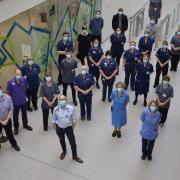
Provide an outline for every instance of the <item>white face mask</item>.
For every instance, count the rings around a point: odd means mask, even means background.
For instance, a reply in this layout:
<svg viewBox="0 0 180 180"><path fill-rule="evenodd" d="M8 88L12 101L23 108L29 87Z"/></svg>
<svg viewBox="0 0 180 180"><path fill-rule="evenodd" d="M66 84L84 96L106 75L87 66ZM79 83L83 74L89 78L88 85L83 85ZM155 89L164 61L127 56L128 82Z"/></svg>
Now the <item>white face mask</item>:
<svg viewBox="0 0 180 180"><path fill-rule="evenodd" d="M87 34L88 31L86 30L82 30L83 34Z"/></svg>
<svg viewBox="0 0 180 180"><path fill-rule="evenodd" d="M100 14L96 14L96 17L99 18L100 18Z"/></svg>
<svg viewBox="0 0 180 180"><path fill-rule="evenodd" d="M150 22L151 24L155 24L154 20L151 20Z"/></svg>
<svg viewBox="0 0 180 180"><path fill-rule="evenodd" d="M33 60L29 60L28 63L28 65L33 65L34 61L33 63Z"/></svg>
<svg viewBox="0 0 180 180"><path fill-rule="evenodd" d="M116 32L118 35L121 34L121 31L116 31Z"/></svg>
<svg viewBox="0 0 180 180"><path fill-rule="evenodd" d="M148 60L147 59L143 59L143 63L146 64L148 63Z"/></svg>
<svg viewBox="0 0 180 180"><path fill-rule="evenodd" d="M136 48L134 47L136 46L132 45L129 47L133 50Z"/></svg>
<svg viewBox="0 0 180 180"><path fill-rule="evenodd" d="M122 15L123 13L123 11L118 11L119 15Z"/></svg>
<svg viewBox="0 0 180 180"><path fill-rule="evenodd" d="M3 95L3 91L1 89L0 91L0 97L4 96Z"/></svg>
<svg viewBox="0 0 180 180"><path fill-rule="evenodd" d="M86 75L87 73L87 71L86 70L82 70L82 75Z"/></svg>
<svg viewBox="0 0 180 180"><path fill-rule="evenodd" d="M144 34L145 37L149 37L149 34Z"/></svg>
<svg viewBox="0 0 180 180"><path fill-rule="evenodd" d="M94 43L94 47L98 47L98 44L96 43Z"/></svg>
<svg viewBox="0 0 180 180"><path fill-rule="evenodd" d="M53 79L51 77L47 77L45 78L47 82L49 82Z"/></svg>
<svg viewBox="0 0 180 180"><path fill-rule="evenodd" d="M67 41L68 39L69 38L65 36L63 37L64 41Z"/></svg>
<svg viewBox="0 0 180 180"><path fill-rule="evenodd" d="M162 48L165 49L167 48L167 45L162 45Z"/></svg>
<svg viewBox="0 0 180 180"><path fill-rule="evenodd" d="M67 58L71 58L71 55L69 54L66 55Z"/></svg>

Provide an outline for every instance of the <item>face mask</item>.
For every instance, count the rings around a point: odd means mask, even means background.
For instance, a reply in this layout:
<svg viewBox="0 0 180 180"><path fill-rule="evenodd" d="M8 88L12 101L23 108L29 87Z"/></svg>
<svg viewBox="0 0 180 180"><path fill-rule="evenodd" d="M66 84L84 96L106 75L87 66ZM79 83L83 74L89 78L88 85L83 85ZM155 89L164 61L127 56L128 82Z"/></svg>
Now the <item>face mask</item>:
<svg viewBox="0 0 180 180"><path fill-rule="evenodd" d="M145 37L149 37L149 34L144 34Z"/></svg>
<svg viewBox="0 0 180 180"><path fill-rule="evenodd" d="M69 55L66 55L67 58L71 58L71 55L67 54Z"/></svg>
<svg viewBox="0 0 180 180"><path fill-rule="evenodd" d="M4 96L3 95L3 93L1 89L0 91L0 97Z"/></svg>
<svg viewBox="0 0 180 180"><path fill-rule="evenodd" d="M148 60L147 59L143 59L143 63L146 64L148 63Z"/></svg>
<svg viewBox="0 0 180 180"><path fill-rule="evenodd" d="M124 13L121 11L118 12L120 16L121 15Z"/></svg>
<svg viewBox="0 0 180 180"><path fill-rule="evenodd" d="M33 60L29 60L28 63L28 65L32 65L33 64Z"/></svg>
<svg viewBox="0 0 180 180"><path fill-rule="evenodd" d="M176 35L180 36L180 31L178 31L177 33L176 31Z"/></svg>
<svg viewBox="0 0 180 180"><path fill-rule="evenodd" d="M86 75L87 71L86 70L82 70L82 75Z"/></svg>
<svg viewBox="0 0 180 180"><path fill-rule="evenodd" d="M150 110L151 112L155 112L157 108L154 106L150 106Z"/></svg>
<svg viewBox="0 0 180 180"><path fill-rule="evenodd" d="M115 32L119 35L120 33L121 35L121 31L120 31Z"/></svg>
<svg viewBox="0 0 180 180"><path fill-rule="evenodd" d="M66 100L61 100L58 102L59 106L64 107L66 106Z"/></svg>
<svg viewBox="0 0 180 180"><path fill-rule="evenodd" d="M129 47L134 50L136 48L134 47L136 46L132 45Z"/></svg>
<svg viewBox="0 0 180 180"><path fill-rule="evenodd" d="M47 82L51 81L51 79L53 78L49 77L44 78L47 80L45 81L49 81Z"/></svg>
<svg viewBox="0 0 180 180"><path fill-rule="evenodd" d="M155 23L152 19L150 22L151 24L155 24Z"/></svg>
<svg viewBox="0 0 180 180"><path fill-rule="evenodd" d="M109 55L107 55L107 59L110 60L111 58L111 56Z"/></svg>
<svg viewBox="0 0 180 180"><path fill-rule="evenodd" d="M69 39L67 38L69 37L65 36L63 37L64 41L67 41Z"/></svg>
<svg viewBox="0 0 180 180"><path fill-rule="evenodd" d="M16 75L16 79L19 80L21 79L21 75Z"/></svg>
<svg viewBox="0 0 180 180"><path fill-rule="evenodd" d="M100 16L100 14L96 14L96 18L99 18Z"/></svg>
<svg viewBox="0 0 180 180"><path fill-rule="evenodd" d="M162 48L165 49L167 48L167 45L162 45Z"/></svg>
<svg viewBox="0 0 180 180"><path fill-rule="evenodd" d="M124 89L119 87L118 89L117 87L117 91L120 93L121 93L125 90Z"/></svg>
<svg viewBox="0 0 180 180"><path fill-rule="evenodd" d="M94 47L98 47L98 43L97 45L95 42Z"/></svg>

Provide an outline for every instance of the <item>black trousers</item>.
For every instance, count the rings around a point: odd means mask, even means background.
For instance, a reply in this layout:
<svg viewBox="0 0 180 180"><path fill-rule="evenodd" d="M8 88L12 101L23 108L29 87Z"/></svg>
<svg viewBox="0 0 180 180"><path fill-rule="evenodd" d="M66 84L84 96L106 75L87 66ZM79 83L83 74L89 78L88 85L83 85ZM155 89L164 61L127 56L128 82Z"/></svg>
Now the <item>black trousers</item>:
<svg viewBox="0 0 180 180"><path fill-rule="evenodd" d="M71 83L64 83L63 81L63 95L66 96L67 96L67 89L68 85L70 85L72 93L73 100L77 99L76 98L76 91L75 91L73 82Z"/></svg>
<svg viewBox="0 0 180 180"><path fill-rule="evenodd" d="M130 68L132 69L125 69L125 82L126 88L127 88L129 84L129 80L130 80L130 84L131 88L134 88L135 84L135 78L136 72L134 68Z"/></svg>
<svg viewBox="0 0 180 180"><path fill-rule="evenodd" d="M62 83L62 75L60 67L59 70L58 81L58 85L61 85Z"/></svg>
<svg viewBox="0 0 180 180"><path fill-rule="evenodd" d="M38 87L33 89L28 89L26 90L26 94L28 99L27 106L27 108L30 108L30 101L32 100L33 107L36 108L37 108L37 99Z"/></svg>
<svg viewBox="0 0 180 180"><path fill-rule="evenodd" d="M156 140L149 140L142 138L142 151L143 155L151 156L152 154L153 149L155 141Z"/></svg>
<svg viewBox="0 0 180 180"><path fill-rule="evenodd" d="M58 127L56 124L56 132L59 138L62 149L65 154L67 152L66 148L65 135L65 133L69 141L71 147L72 153L72 157L77 157L77 150L75 138L72 126L71 127L63 128L65 129Z"/></svg>
<svg viewBox="0 0 180 180"><path fill-rule="evenodd" d="M87 57L87 55L80 53L78 53L77 56L77 58L81 61L81 65L85 65L85 57Z"/></svg>
<svg viewBox="0 0 180 180"><path fill-rule="evenodd" d="M48 130L48 123L49 113L49 109L43 109L42 107L43 121L43 126L44 130ZM52 113L53 113L53 111L54 107L52 107L50 108Z"/></svg>
<svg viewBox="0 0 180 180"><path fill-rule="evenodd" d="M159 107L158 110L161 114L161 119L160 123L163 124L166 122L169 109L170 108L163 108Z"/></svg>
<svg viewBox="0 0 180 180"><path fill-rule="evenodd" d="M26 104L18 106L14 106L13 115L14 128L17 129L19 128L19 123L18 119L19 115L19 112L21 109L22 117L23 126L26 126L28 123L27 112L26 107L27 109Z"/></svg>
<svg viewBox="0 0 180 180"><path fill-rule="evenodd" d="M178 63L179 65L180 55L173 55L172 53L171 64L171 69L169 70L173 71L177 71Z"/></svg>
<svg viewBox="0 0 180 180"><path fill-rule="evenodd" d="M92 43L96 38L98 40L101 45L102 39L101 34L99 35L95 35L91 34L91 39Z"/></svg>
<svg viewBox="0 0 180 180"><path fill-rule="evenodd" d="M103 89L102 92L103 90L102 94L102 98L106 99L104 98L106 98L107 90L108 87L108 99L111 99L111 95L112 93L114 82L108 82L105 80L106 81L102 81L103 87Z"/></svg>
<svg viewBox="0 0 180 180"><path fill-rule="evenodd" d="M116 61L119 67L120 65L120 60L123 53L123 52L118 53L120 54L113 54L112 56Z"/></svg>
<svg viewBox="0 0 180 180"><path fill-rule="evenodd" d="M162 76L164 76L168 74L168 67L164 67L166 68L156 68L156 75L154 85L157 86L158 86L161 73L162 73Z"/></svg>
<svg viewBox="0 0 180 180"><path fill-rule="evenodd" d="M4 125L0 124L0 130L2 127L5 131L7 137L10 143L13 147L17 145L17 143L14 137L12 130L12 123L10 118L8 122L6 125Z"/></svg>

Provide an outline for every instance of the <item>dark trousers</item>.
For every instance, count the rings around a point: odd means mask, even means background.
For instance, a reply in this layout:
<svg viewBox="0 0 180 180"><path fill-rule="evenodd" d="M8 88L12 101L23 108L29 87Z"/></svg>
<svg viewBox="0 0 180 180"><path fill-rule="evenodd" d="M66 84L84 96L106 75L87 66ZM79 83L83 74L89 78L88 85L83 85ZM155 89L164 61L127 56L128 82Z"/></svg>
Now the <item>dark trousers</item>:
<svg viewBox="0 0 180 180"><path fill-rule="evenodd" d="M62 83L62 75L60 67L59 70L58 81L58 85L61 85Z"/></svg>
<svg viewBox="0 0 180 180"><path fill-rule="evenodd" d="M120 65L120 60L123 53L122 51L120 54L113 54L112 56L116 61L119 67Z"/></svg>
<svg viewBox="0 0 180 180"><path fill-rule="evenodd" d="M83 94L79 95L78 96L80 104L80 111L81 117L85 117L87 111L87 117L91 117L92 105L92 94L86 95L81 95Z"/></svg>
<svg viewBox="0 0 180 180"><path fill-rule="evenodd" d="M171 69L169 70L173 71L177 71L178 64L180 59L180 55L173 55L172 53L171 64Z"/></svg>
<svg viewBox="0 0 180 180"><path fill-rule="evenodd" d="M134 88L135 84L135 73L136 75L135 69L127 69L129 70L125 70L125 81L126 89L128 87L129 83L129 78L130 80L130 84L131 88Z"/></svg>
<svg viewBox="0 0 180 180"><path fill-rule="evenodd" d="M18 106L14 106L13 115L14 128L17 129L19 128L19 120L18 122L19 112L21 108L22 118L23 126L26 126L28 123L27 112L26 108L26 104Z"/></svg>
<svg viewBox="0 0 180 180"><path fill-rule="evenodd" d="M27 108L30 108L30 101L32 100L33 107L36 108L37 108L37 100L38 86L37 88L31 89L27 89L26 93L28 100L27 104Z"/></svg>
<svg viewBox="0 0 180 180"><path fill-rule="evenodd" d="M135 91L135 100L138 100L138 94L139 96L138 92ZM148 93L144 93L144 101L148 100L147 99L147 97Z"/></svg>
<svg viewBox="0 0 180 180"><path fill-rule="evenodd" d="M0 125L0 129L3 128L4 128L6 135L10 143L13 147L17 145L17 143L14 137L12 130L12 123L10 118L8 122L5 126L1 124Z"/></svg>
<svg viewBox="0 0 180 180"><path fill-rule="evenodd" d="M163 124L166 122L169 109L170 108L163 108L159 107L158 110L161 114L161 119L160 123Z"/></svg>
<svg viewBox="0 0 180 180"><path fill-rule="evenodd" d="M142 138L142 151L143 155L151 156L152 154L153 149L155 141L156 140L149 140Z"/></svg>
<svg viewBox="0 0 180 180"><path fill-rule="evenodd" d="M68 85L70 85L72 93L73 100L77 99L76 98L76 91L75 91L73 82L71 83L64 83L63 81L63 95L66 96L67 96L67 89Z"/></svg>
<svg viewBox="0 0 180 180"><path fill-rule="evenodd" d="M49 113L49 109L43 109L42 107L43 121L43 126L44 130L48 130L48 123ZM53 111L54 107L52 107L50 108L52 113L53 113Z"/></svg>
<svg viewBox="0 0 180 180"><path fill-rule="evenodd" d="M65 133L69 141L71 147L72 153L72 157L77 157L77 150L75 138L73 130L73 128L71 127L63 128L65 129L58 127L56 124L56 132L59 138L62 149L65 154L67 152L66 148L65 135Z"/></svg>
<svg viewBox="0 0 180 180"><path fill-rule="evenodd" d="M81 65L85 65L85 57L87 57L87 55L79 53L78 52L77 57L81 62Z"/></svg>
<svg viewBox="0 0 180 180"><path fill-rule="evenodd" d="M157 68L156 71L156 75L154 85L157 86L158 86L161 73L162 73L162 76L164 76L168 74L168 67L164 67L166 68Z"/></svg>
<svg viewBox="0 0 180 180"><path fill-rule="evenodd" d="M106 81L102 81L103 86L102 93L102 98L106 99L104 98L106 98L107 90L108 88L108 99L111 99L111 96L114 82L108 82L105 80Z"/></svg>
<svg viewBox="0 0 180 180"><path fill-rule="evenodd" d="M101 34L99 35L95 35L91 34L91 39L92 43L96 38L98 40L101 45L102 39Z"/></svg>

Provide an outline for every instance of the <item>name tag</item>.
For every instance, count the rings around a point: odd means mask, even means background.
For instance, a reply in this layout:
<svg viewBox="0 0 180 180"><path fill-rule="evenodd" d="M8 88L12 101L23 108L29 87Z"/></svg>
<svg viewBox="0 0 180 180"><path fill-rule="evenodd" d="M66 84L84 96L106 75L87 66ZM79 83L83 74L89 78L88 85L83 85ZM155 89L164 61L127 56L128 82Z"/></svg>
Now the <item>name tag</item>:
<svg viewBox="0 0 180 180"><path fill-rule="evenodd" d="M93 54L97 53L95 52L97 51L93 51Z"/></svg>
<svg viewBox="0 0 180 180"><path fill-rule="evenodd" d="M146 72L147 75L151 74L149 73L151 72Z"/></svg>
<svg viewBox="0 0 180 180"><path fill-rule="evenodd" d="M161 95L165 98L168 96L165 94Z"/></svg>

